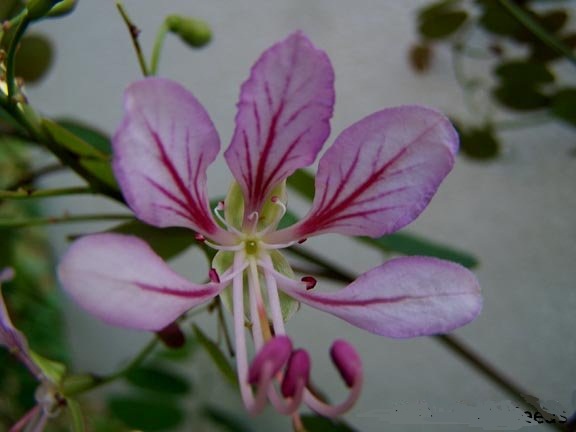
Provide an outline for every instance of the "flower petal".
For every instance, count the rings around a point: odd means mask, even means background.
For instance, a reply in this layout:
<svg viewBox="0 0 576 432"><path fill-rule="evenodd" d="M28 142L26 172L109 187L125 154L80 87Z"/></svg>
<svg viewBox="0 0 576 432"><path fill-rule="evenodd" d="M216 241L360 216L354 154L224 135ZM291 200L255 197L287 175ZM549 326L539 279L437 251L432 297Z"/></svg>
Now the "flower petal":
<svg viewBox="0 0 576 432"><path fill-rule="evenodd" d="M9 316L2 294L1 283L12 279L14 271L10 268L0 270L0 346L4 346L20 360L30 371L35 377L39 378L43 376L41 369L35 363L31 356L27 340L23 334L15 328Z"/></svg>
<svg viewBox="0 0 576 432"><path fill-rule="evenodd" d="M250 77L242 86L236 119L236 128L230 145L225 154L228 165L244 192L246 205L246 214L259 210L271 189L297 169L312 164L330 131L329 120L332 115L334 99L334 76L331 64L325 53L315 48L302 32L297 32L267 50L253 66Z"/></svg>
<svg viewBox="0 0 576 432"><path fill-rule="evenodd" d="M158 227L177 226L188 227L216 240L221 240L227 235L213 220L206 196L206 168L215 158L219 150L219 138L207 113L193 95L180 85L170 80L158 78L148 78L131 84L126 90L124 102L125 116L113 139L114 158L113 163L114 170L128 204L141 220Z"/></svg>
<svg viewBox="0 0 576 432"><path fill-rule="evenodd" d="M141 239L131 236L104 233L86 236L74 242L63 258L58 269L59 279L64 289L86 310L109 324L141 330L159 330L171 323L184 312L191 308L209 300L219 293L222 285L212 283L204 285L193 284L176 273Z"/></svg>
<svg viewBox="0 0 576 432"><path fill-rule="evenodd" d="M377 334L394 338L404 338L449 332L473 320L481 311L482 301L478 281L472 273L458 264L433 258L423 257L404 257L391 260L360 276L355 282L334 293L316 293L289 283L285 280L279 281L281 289L301 302L339 317L358 327Z"/></svg>
<svg viewBox="0 0 576 432"><path fill-rule="evenodd" d="M367 117L343 131L320 161L315 184L316 192L311 210L305 219L282 234L277 234L278 238L303 238L324 232L334 232L349 235L361 235L377 237L394 232L412 221L422 212L453 165L458 145L458 137L452 125L445 116L431 109L418 106L403 106L383 110Z"/></svg>

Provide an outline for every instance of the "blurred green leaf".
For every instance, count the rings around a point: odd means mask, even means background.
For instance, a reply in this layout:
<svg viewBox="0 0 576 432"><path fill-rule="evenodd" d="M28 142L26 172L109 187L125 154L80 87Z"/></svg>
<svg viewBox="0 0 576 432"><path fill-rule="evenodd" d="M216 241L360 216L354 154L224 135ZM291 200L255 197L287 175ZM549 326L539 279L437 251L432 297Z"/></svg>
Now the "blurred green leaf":
<svg viewBox="0 0 576 432"><path fill-rule="evenodd" d="M460 151L467 156L474 159L483 160L488 160L496 158L500 152L501 145L492 127L488 125L480 128L472 128L464 130L459 130L460 140Z"/></svg>
<svg viewBox="0 0 576 432"><path fill-rule="evenodd" d="M198 326L194 325L193 328L194 333L199 343L206 351L228 382L235 386L237 385L237 378L234 369L229 361L220 348L215 342L208 338L202 330Z"/></svg>
<svg viewBox="0 0 576 432"><path fill-rule="evenodd" d="M568 20L568 14L566 10L562 9L557 9L553 10L549 10L538 15L538 20L543 27L547 30L552 33L557 33L564 27Z"/></svg>
<svg viewBox="0 0 576 432"><path fill-rule="evenodd" d="M97 160L85 158L81 158L80 161L80 165L87 170L90 174L101 182L105 184L109 187L113 189L119 190L119 186L115 178L114 174L112 170L111 162L107 160Z"/></svg>
<svg viewBox="0 0 576 432"><path fill-rule="evenodd" d="M133 396L113 396L108 401L108 408L111 413L131 428L140 429L144 431L158 431L175 428L183 422L184 416L182 409L172 401L167 401L160 398L149 399Z"/></svg>
<svg viewBox="0 0 576 432"><path fill-rule="evenodd" d="M55 383L60 383L64 377L66 370L66 366L63 364L43 357L33 351L30 351L30 354L35 364L41 369L43 374L51 381Z"/></svg>
<svg viewBox="0 0 576 432"><path fill-rule="evenodd" d="M517 21L512 14L496 0L477 0L477 4L479 4L482 10L478 23L479 25L489 32L497 35L504 36L517 40L521 40L525 38L526 32L524 26Z"/></svg>
<svg viewBox="0 0 576 432"><path fill-rule="evenodd" d="M15 64L16 66L16 76L23 78L27 84L34 83L41 79L48 71L53 63L54 51L52 44L46 36L38 34L28 34L22 38L16 56Z"/></svg>
<svg viewBox="0 0 576 432"><path fill-rule="evenodd" d="M198 348L198 344L196 338L191 335L186 335L186 339L184 345L180 347L176 348L166 348L157 353L158 358L165 359L171 361L185 361L190 359L194 354Z"/></svg>
<svg viewBox="0 0 576 432"><path fill-rule="evenodd" d="M131 370L125 377L130 384L139 388L166 395L187 395L191 390L191 386L187 379L173 372L162 369L156 366L151 366L147 367L141 367Z"/></svg>
<svg viewBox="0 0 576 432"><path fill-rule="evenodd" d="M88 143L93 147L106 154L112 154L110 137L103 132L94 127L87 125L80 121L71 119L62 119L55 122L59 125Z"/></svg>
<svg viewBox="0 0 576 432"><path fill-rule="evenodd" d="M76 155L82 157L105 161L109 161L109 156L93 146L66 128L48 119L43 119L42 124L54 142Z"/></svg>
<svg viewBox="0 0 576 432"><path fill-rule="evenodd" d="M551 113L556 117L576 127L576 87L571 87L562 89L555 94L552 98L551 105Z"/></svg>
<svg viewBox="0 0 576 432"><path fill-rule="evenodd" d="M303 415L301 418L305 428L309 432L355 432L356 430L349 425L343 421L339 420L335 420L324 417L317 415L309 414L307 415Z"/></svg>
<svg viewBox="0 0 576 432"><path fill-rule="evenodd" d="M202 415L220 427L219 429L224 431L235 432L251 432L254 430L251 428L240 419L235 416L234 415L219 408L210 405L204 407L202 411Z"/></svg>
<svg viewBox="0 0 576 432"><path fill-rule="evenodd" d="M537 62L549 62L558 60L563 58L562 54L557 51L552 49L547 45L540 41L535 41L531 46L530 59ZM560 37L561 42L572 51L576 50L576 33L568 33L565 35Z"/></svg>
<svg viewBox="0 0 576 432"><path fill-rule="evenodd" d="M495 88L493 91L493 95L500 104L507 108L519 111L527 111L539 109L547 107L550 102L550 98L544 94L539 90L535 88L522 85L517 85L509 82Z"/></svg>
<svg viewBox="0 0 576 432"><path fill-rule="evenodd" d="M428 5L423 7L418 10L417 15L418 20L423 20L432 19L436 16L453 10L453 7L459 5L461 2L461 0L440 0Z"/></svg>
<svg viewBox="0 0 576 432"><path fill-rule="evenodd" d="M436 14L432 17L419 21L418 30L421 36L428 39L441 39L453 35L466 21L469 15L464 11L448 11Z"/></svg>
<svg viewBox="0 0 576 432"><path fill-rule="evenodd" d="M471 254L437 243L427 240L415 235L402 232L393 234L375 239L364 237L357 237L356 239L384 252L388 253L392 252L410 256L418 255L435 257L455 262L460 264L468 268L475 268L478 264L478 260Z"/></svg>
<svg viewBox="0 0 576 432"><path fill-rule="evenodd" d="M71 428L73 432L86 432L86 427L84 417L83 417L80 404L74 399L67 399L67 408L70 415L71 420L70 425L71 423Z"/></svg>
<svg viewBox="0 0 576 432"><path fill-rule="evenodd" d="M540 84L553 82L555 78L553 74L545 64L523 60L515 60L498 64L494 72L503 81L505 81L504 86L508 83L517 86L527 86L534 87Z"/></svg>
<svg viewBox="0 0 576 432"><path fill-rule="evenodd" d="M157 228L146 224L138 220L134 220L117 226L109 231L117 233L136 236L146 241L157 254L164 259L168 260L176 256L197 243L192 232L189 229L176 227L166 228Z"/></svg>
<svg viewBox="0 0 576 432"><path fill-rule="evenodd" d="M310 201L314 198L315 184L315 180L313 175L307 171L303 169L299 169L292 174L287 180L287 186L292 189L298 193L303 197Z"/></svg>

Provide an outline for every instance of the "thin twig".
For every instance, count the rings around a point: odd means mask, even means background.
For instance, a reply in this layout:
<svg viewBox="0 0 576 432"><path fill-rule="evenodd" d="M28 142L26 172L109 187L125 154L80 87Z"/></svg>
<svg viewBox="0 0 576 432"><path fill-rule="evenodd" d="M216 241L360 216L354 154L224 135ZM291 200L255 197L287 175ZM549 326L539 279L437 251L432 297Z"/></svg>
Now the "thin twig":
<svg viewBox="0 0 576 432"><path fill-rule="evenodd" d="M21 200L24 199L37 198L56 197L65 195L88 194L93 192L90 188L84 187L68 187L66 188L35 190L20 188L14 191L10 190L0 190L0 200L5 199Z"/></svg>
<svg viewBox="0 0 576 432"><path fill-rule="evenodd" d="M142 72L144 76L149 76L149 71L144 57L143 52L139 43L138 37L140 33L140 29L132 22L125 9L123 5L119 0L116 3L117 8L123 19L123 20L127 27L135 50L139 63Z"/></svg>
<svg viewBox="0 0 576 432"><path fill-rule="evenodd" d="M55 216L36 218L14 219L5 217L0 219L0 228L20 228L34 226L60 224L65 223L88 222L122 220L132 220L133 216L122 214L102 214L94 215L90 214L86 215L73 215L65 214L60 216Z"/></svg>

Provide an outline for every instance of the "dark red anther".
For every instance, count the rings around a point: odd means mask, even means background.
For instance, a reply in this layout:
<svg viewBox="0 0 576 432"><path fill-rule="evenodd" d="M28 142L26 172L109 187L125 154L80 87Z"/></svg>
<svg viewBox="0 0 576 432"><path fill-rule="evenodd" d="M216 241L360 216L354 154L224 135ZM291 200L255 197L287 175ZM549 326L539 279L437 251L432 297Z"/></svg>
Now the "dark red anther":
<svg viewBox="0 0 576 432"><path fill-rule="evenodd" d="M307 238L301 238L303 239L298 240L297 244L298 242L298 244L302 244L307 241Z"/></svg>
<svg viewBox="0 0 576 432"><path fill-rule="evenodd" d="M317 282L317 281L314 277L310 276L305 276L301 278L301 281L305 283L306 287L306 290L310 290L314 288L316 286Z"/></svg>
<svg viewBox="0 0 576 432"><path fill-rule="evenodd" d="M278 196L272 196L271 198L271 202L274 203L278 202L279 198Z"/></svg>
<svg viewBox="0 0 576 432"><path fill-rule="evenodd" d="M194 236L195 240L201 243L205 241L206 240L205 238L202 234L198 233L197 232Z"/></svg>
<svg viewBox="0 0 576 432"><path fill-rule="evenodd" d="M186 341L184 334L177 323L173 322L156 333L160 340L169 348L175 349L180 348L184 345Z"/></svg>
<svg viewBox="0 0 576 432"><path fill-rule="evenodd" d="M220 283L220 278L215 268L210 268L209 273L209 277L212 282L216 283Z"/></svg>

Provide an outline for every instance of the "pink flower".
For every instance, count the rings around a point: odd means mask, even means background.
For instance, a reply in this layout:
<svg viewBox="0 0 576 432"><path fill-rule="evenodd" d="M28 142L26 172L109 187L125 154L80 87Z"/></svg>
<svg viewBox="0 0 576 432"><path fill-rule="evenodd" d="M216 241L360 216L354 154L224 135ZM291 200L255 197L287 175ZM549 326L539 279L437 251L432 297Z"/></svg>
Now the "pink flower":
<svg viewBox="0 0 576 432"><path fill-rule="evenodd" d="M52 362L42 358L30 350L25 336L15 328L9 317L2 295L1 284L12 279L14 274L11 268L0 269L0 345L5 347L26 366L32 375L38 380L39 384L35 395L37 404L31 409L11 428L9 432L19 432L25 430L33 432L43 432L49 418L58 414L63 400L58 393L54 378L47 375L37 363L42 360L45 364Z"/></svg>
<svg viewBox="0 0 576 432"><path fill-rule="evenodd" d="M177 226L190 228L199 240L218 250L210 273L211 283L195 285L172 271L140 238L115 234L89 235L75 242L62 260L59 273L63 287L85 309L108 323L130 328L157 331L171 323L184 312L219 295L233 311L238 375L243 400L251 412L258 412L268 398L281 413L294 414L302 400L320 414L334 416L349 408L358 396L363 374L359 357L350 345L340 340L333 345L332 358L350 390L349 398L336 407L323 404L307 388L311 362L305 350L293 350L283 325L301 302L332 314L370 332L398 339L448 332L474 319L482 308L478 281L468 270L456 264L432 258L416 257L395 258L369 271L338 292L315 292L313 277L297 280L280 250L321 233L332 233L377 237L391 233L408 224L422 212L453 165L459 139L450 122L439 112L420 106L405 106L380 110L345 129L320 160L312 209L302 221L283 229L276 228L286 209L285 179L296 170L313 163L328 136L334 101L334 77L329 58L298 31L267 50L253 66L250 77L242 86L233 140L224 155L235 180L225 201L212 212L206 194L206 169L220 151L219 137L207 113L194 96L176 82L154 77L131 84L125 92L125 116L113 139L113 168L128 204L141 221L159 227ZM245 336L245 305L257 354L249 367ZM279 392L273 383L282 384Z"/></svg>

